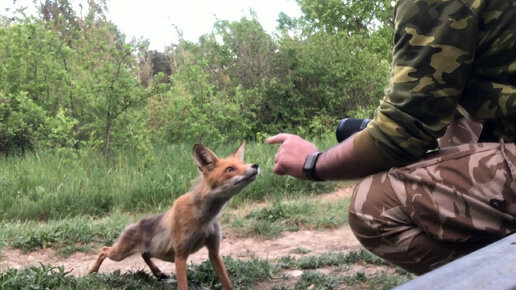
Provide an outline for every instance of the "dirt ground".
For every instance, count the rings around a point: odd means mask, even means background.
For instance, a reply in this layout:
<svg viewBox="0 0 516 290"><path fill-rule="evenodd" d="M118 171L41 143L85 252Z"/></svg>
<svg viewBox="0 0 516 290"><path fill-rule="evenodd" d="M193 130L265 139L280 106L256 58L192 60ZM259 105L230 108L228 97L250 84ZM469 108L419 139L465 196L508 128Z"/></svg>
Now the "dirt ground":
<svg viewBox="0 0 516 290"><path fill-rule="evenodd" d="M347 225L334 230L320 231L309 231L287 232L277 239L267 240L252 238L241 238L225 233L221 245L221 255L241 259L252 257L263 259L273 259L288 255L297 256L290 251L297 248L308 249L311 256L329 252L346 252L362 248ZM48 264L64 266L65 270L70 271L74 275L81 276L86 274L88 269L96 259L97 253L92 251L87 253L77 252L66 258L57 256L52 249L45 249L24 254L18 250L5 248L1 250L0 265L0 270L7 268L18 268L30 265ZM106 259L101 267L100 272L108 273L119 269L122 273L130 271L144 270L150 272L143 260L138 254L120 262L116 262ZM321 195L322 200L335 200L349 196L351 193L352 187L345 187L335 192ZM200 251L190 256L189 263L199 264L208 258L207 249L201 249ZM164 272L169 273L175 271L173 263L164 262L159 260L154 260L158 267ZM301 274L294 272L288 274L294 276Z"/></svg>

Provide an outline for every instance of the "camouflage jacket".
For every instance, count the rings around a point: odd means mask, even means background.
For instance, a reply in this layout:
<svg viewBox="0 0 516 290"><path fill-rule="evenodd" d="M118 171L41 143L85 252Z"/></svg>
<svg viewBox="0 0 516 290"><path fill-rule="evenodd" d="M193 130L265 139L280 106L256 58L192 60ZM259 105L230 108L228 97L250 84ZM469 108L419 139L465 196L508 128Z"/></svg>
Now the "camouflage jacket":
<svg viewBox="0 0 516 290"><path fill-rule="evenodd" d="M390 80L383 99L375 112L374 120L354 140L355 155L359 158L370 159L374 156L381 156L388 162L389 166L406 164L419 158L426 152L437 147L437 139L443 135L456 110L472 120L484 123L484 129L489 130L494 141L501 137L508 142L515 142L516 135L516 1L510 0L397 0L395 10L395 27L393 60Z"/></svg>

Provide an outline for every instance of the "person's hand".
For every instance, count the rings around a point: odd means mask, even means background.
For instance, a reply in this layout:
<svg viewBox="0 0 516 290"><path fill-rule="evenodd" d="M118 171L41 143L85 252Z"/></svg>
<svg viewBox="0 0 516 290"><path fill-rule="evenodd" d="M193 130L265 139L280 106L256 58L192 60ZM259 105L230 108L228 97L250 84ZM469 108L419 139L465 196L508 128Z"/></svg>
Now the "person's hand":
<svg viewBox="0 0 516 290"><path fill-rule="evenodd" d="M269 144L280 144L277 152L274 158L275 166L274 164L273 172L279 175L290 175L299 179L306 179L302 171L303 165L307 156L317 150L316 146L296 135L290 134L283 133L270 137L265 141Z"/></svg>

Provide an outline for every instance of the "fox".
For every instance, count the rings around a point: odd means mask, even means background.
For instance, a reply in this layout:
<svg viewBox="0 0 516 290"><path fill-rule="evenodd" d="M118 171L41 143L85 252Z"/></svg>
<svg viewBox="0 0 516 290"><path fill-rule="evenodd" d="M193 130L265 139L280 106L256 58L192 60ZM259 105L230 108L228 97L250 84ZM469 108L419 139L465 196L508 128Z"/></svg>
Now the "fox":
<svg viewBox="0 0 516 290"><path fill-rule="evenodd" d="M118 237L112 246L104 246L100 252L96 261L90 269L89 273L98 272L103 261L107 258L116 261L120 261L132 255L139 253L155 277L159 279L166 279L170 277L165 274L152 262L151 258L156 258L161 260L175 263L177 287L181 290L188 289L186 270L188 256L206 245L210 262L224 290L233 289L231 282L228 276L219 251L221 238L221 229L219 218L223 209L230 199L239 193L257 177L260 171L257 164L244 164L244 150L245 142L242 142L234 152L224 159L219 159L216 154L209 149L199 144L193 145L193 157L198 169L199 177L188 192L177 198L167 212L144 218L134 224L127 226Z"/></svg>

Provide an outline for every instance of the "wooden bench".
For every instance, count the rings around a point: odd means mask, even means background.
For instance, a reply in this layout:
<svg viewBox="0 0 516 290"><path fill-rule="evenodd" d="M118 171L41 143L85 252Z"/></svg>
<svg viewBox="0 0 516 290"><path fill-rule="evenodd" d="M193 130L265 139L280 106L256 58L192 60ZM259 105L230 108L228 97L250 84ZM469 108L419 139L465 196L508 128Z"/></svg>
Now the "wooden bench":
<svg viewBox="0 0 516 290"><path fill-rule="evenodd" d="M516 233L505 238L432 271L416 278L394 289L405 290L414 289L418 290L433 289L452 289L463 290L467 289L512 290L516 289Z"/></svg>

